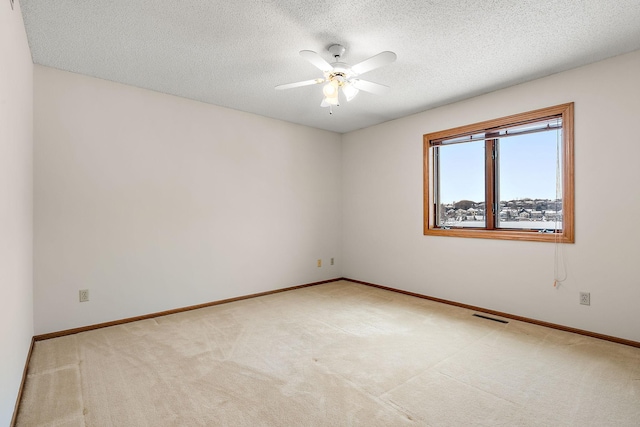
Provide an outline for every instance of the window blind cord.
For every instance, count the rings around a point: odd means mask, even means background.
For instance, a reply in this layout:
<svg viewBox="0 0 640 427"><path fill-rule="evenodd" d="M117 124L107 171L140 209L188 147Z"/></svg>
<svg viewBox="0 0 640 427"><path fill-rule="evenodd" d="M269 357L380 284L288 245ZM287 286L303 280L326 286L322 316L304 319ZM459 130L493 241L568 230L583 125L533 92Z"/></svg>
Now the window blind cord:
<svg viewBox="0 0 640 427"><path fill-rule="evenodd" d="M567 276L566 265L564 254L564 246L561 245L558 232L560 224L558 213L556 209L555 223L554 246L554 280L553 285L556 289L559 285L559 284L566 280ZM561 131L559 128L556 132L557 137L556 146L556 180L555 197L557 201L562 194L561 160ZM562 211L564 217L564 203Z"/></svg>

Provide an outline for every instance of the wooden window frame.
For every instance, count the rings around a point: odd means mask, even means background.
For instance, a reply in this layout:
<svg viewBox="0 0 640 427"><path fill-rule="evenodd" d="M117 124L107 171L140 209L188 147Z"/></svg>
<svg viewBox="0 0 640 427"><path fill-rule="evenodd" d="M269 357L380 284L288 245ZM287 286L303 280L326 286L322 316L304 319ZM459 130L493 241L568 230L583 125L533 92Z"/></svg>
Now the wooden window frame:
<svg viewBox="0 0 640 427"><path fill-rule="evenodd" d="M575 243L575 228L574 208L575 204L574 183L574 103L568 103L518 114L423 135L424 193L423 197L424 205L424 235L438 236L548 242L563 243ZM431 142L443 139L482 133L489 134L492 129L545 119L551 116L562 116L562 151L563 155L562 170L563 226L561 232L551 233L542 233L535 230L523 230L494 228L494 215L488 207L493 205L494 190L488 190L494 188L494 165L491 159L491 150L493 150L493 140L489 140L485 147L485 153L486 223L489 227L483 229L459 228L442 228L437 226L436 219L437 212L432 185L434 181L434 147Z"/></svg>

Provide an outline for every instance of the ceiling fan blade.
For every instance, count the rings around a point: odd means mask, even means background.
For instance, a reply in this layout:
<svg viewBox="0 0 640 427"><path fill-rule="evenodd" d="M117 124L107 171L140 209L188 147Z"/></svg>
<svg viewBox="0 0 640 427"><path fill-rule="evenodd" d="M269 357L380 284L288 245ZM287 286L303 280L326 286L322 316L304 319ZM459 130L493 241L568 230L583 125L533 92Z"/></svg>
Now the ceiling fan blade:
<svg viewBox="0 0 640 427"><path fill-rule="evenodd" d="M356 79L351 81L351 84L356 88L363 91L368 92L379 95L386 93L389 88L389 86L364 80Z"/></svg>
<svg viewBox="0 0 640 427"><path fill-rule="evenodd" d="M390 64L396 60L397 56L394 52L388 51L384 51L359 63L352 66L351 68L354 72L358 74L362 74L377 68Z"/></svg>
<svg viewBox="0 0 640 427"><path fill-rule="evenodd" d="M293 88L323 83L325 79L321 79L320 78L316 79L304 81L294 83L279 85L274 88L277 90L289 89Z"/></svg>
<svg viewBox="0 0 640 427"><path fill-rule="evenodd" d="M316 52L309 50L303 50L299 52L300 56L301 56L322 71L327 72L331 71L334 68L318 54Z"/></svg>

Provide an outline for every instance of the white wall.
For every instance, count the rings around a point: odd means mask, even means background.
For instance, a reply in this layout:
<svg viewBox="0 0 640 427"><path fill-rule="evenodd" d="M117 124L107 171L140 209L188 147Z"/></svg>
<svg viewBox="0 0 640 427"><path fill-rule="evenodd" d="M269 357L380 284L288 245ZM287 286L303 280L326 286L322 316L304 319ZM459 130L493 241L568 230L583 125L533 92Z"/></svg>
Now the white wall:
<svg viewBox="0 0 640 427"><path fill-rule="evenodd" d="M12 10L9 1L2 1L0 5L0 362L0 425L9 425L12 415L33 331L32 242L33 233L32 216L33 85L32 78L33 66L18 1Z"/></svg>
<svg viewBox="0 0 640 427"><path fill-rule="evenodd" d="M633 340L640 341L640 267L639 254L640 228L636 227L640 204L640 134L637 128L640 112L640 50L629 54L454 104L344 135L343 144L343 276L545 321ZM429 236L422 235L422 134L559 104L575 101L576 244L562 246L567 262L568 278L558 289L553 288L554 272L554 244ZM578 291L591 292L591 307L578 305Z"/></svg>
<svg viewBox="0 0 640 427"><path fill-rule="evenodd" d="M640 113L640 52L636 52L342 136L317 130L39 66L34 68L35 96L35 334L48 332L342 276L353 278L569 326L639 341L640 263L636 262L638 229L621 227L614 217L624 211L631 220L639 210L640 142L633 126ZM576 102L576 244L561 247L567 261L568 279L557 289L553 288L554 244L422 236L422 134L571 101ZM578 291L591 291L592 306L578 305ZM77 291L90 288L91 302L77 303ZM325 267L317 269L315 259L324 258ZM337 258L336 267L327 266L329 257Z"/></svg>
<svg viewBox="0 0 640 427"><path fill-rule="evenodd" d="M341 135L35 65L34 72L34 158L35 176L34 189L35 217L34 276L35 332L40 334L317 281L340 277L341 195ZM78 289L90 289L90 302L78 303ZM315 265L319 257L325 262L321 269ZM329 266L329 257L337 258L335 266Z"/></svg>

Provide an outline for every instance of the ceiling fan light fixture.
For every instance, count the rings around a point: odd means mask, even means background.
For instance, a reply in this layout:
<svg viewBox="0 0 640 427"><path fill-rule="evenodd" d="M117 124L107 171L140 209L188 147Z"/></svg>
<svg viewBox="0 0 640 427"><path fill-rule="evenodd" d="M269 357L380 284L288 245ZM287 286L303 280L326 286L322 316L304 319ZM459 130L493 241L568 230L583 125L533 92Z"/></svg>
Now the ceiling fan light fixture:
<svg viewBox="0 0 640 427"><path fill-rule="evenodd" d="M345 96L347 101L351 101L358 94L359 90L353 86L353 85L348 82L344 82L346 83L342 86L342 90Z"/></svg>
<svg viewBox="0 0 640 427"><path fill-rule="evenodd" d="M338 91L338 85L334 82L336 81L330 81L330 82L326 84L323 88L323 94L327 97L332 97L336 95Z"/></svg>
<svg viewBox="0 0 640 427"><path fill-rule="evenodd" d="M321 106L338 106L339 104L339 99L336 91L336 95L335 96L327 97L324 98L322 103Z"/></svg>

